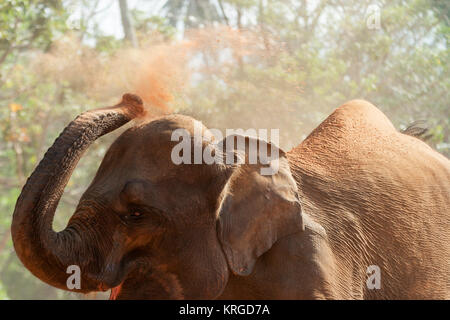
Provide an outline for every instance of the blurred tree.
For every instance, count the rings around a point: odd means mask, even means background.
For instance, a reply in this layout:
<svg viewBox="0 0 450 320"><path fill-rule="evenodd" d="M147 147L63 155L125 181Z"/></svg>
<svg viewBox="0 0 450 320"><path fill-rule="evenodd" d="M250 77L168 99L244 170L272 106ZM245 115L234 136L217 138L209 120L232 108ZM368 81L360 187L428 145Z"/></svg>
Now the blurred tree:
<svg viewBox="0 0 450 320"><path fill-rule="evenodd" d="M169 20L163 17L150 15L144 11L135 9L130 12L135 22L136 35L139 41L137 42L144 44L148 43L149 40L154 41L156 38L159 42L170 41L175 36L176 30L169 22Z"/></svg>
<svg viewBox="0 0 450 320"><path fill-rule="evenodd" d="M227 12L237 12L235 22L229 22L234 28L253 31L260 40L250 45L264 48L265 54L235 55L235 68L220 67L213 84L207 74L190 95L198 97L189 108L197 111L199 117L208 118L213 126L227 127L230 123L226 120L231 118L234 126L255 126L283 128L287 131L284 146L288 148L300 142L300 138L310 131L335 107L351 98L364 98L378 105L393 121L397 127L403 127L415 120L426 119L434 135L433 142L439 151L449 154L449 102L448 48L448 28L439 27L443 21L439 17L446 12L447 5L425 1L381 1L374 7L372 1L317 1L313 3L295 0L275 1L247 1L232 0L221 2ZM220 64L222 49L204 51L204 65ZM381 25L374 29L368 27L369 6L379 11ZM254 116L255 106L267 117L265 121ZM213 101L201 97L206 88ZM246 16L245 22L240 20L239 16ZM223 87L222 82L227 83L227 89ZM226 109L227 117L221 116Z"/></svg>
<svg viewBox="0 0 450 320"><path fill-rule="evenodd" d="M180 22L185 29L199 27L214 22L219 22L226 21L226 16L224 16L223 11L219 12L216 1L210 0L168 0L163 7L172 26L177 27Z"/></svg>
<svg viewBox="0 0 450 320"><path fill-rule="evenodd" d="M65 21L67 16L60 1L14 0L0 2L0 154L0 209L2 213L0 217L0 280L2 284L0 288L0 297L14 297L15 288L20 285L17 281L25 276L28 280L29 295L33 294L33 288L43 289L42 284L30 275L23 272L23 268L15 256L10 241L10 217L15 203L14 198L18 196L20 189L43 146L45 137L41 133L46 131L48 119L45 115L41 122L42 126L36 126L36 111L43 112L43 101L38 102L31 94L40 91L44 94L48 87L44 85L31 73L27 72L26 62L32 51L39 50L47 50L54 39L67 30ZM43 291L44 296L56 297L56 291L50 288ZM16 290L17 294L24 293L24 290ZM37 138L32 141L32 134Z"/></svg>
<svg viewBox="0 0 450 320"><path fill-rule="evenodd" d="M130 13L128 9L127 0L119 0L121 19L125 37L125 40L129 42L132 46L132 47L137 48L138 46L137 40Z"/></svg>

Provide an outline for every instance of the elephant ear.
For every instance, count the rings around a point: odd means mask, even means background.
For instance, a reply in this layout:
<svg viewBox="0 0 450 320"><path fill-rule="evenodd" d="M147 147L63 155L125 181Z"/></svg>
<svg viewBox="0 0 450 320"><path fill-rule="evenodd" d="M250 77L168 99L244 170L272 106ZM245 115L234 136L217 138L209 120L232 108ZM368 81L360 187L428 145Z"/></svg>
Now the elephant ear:
<svg viewBox="0 0 450 320"><path fill-rule="evenodd" d="M225 146L225 154L234 153L234 158L240 159L241 163L231 166L232 173L225 186L221 196L221 203L219 207L218 228L218 237L221 244L231 270L234 274L245 276L251 273L258 258L272 247L277 240L289 235L303 230L302 211L298 196L296 183L292 176L287 159L284 152L273 144L265 141L248 137L233 135L225 138L221 144ZM240 138L245 140L245 146L241 148L230 148L230 138L234 142ZM255 146L257 144L258 155L256 164L254 160ZM266 152L269 156L265 162L260 151Z"/></svg>

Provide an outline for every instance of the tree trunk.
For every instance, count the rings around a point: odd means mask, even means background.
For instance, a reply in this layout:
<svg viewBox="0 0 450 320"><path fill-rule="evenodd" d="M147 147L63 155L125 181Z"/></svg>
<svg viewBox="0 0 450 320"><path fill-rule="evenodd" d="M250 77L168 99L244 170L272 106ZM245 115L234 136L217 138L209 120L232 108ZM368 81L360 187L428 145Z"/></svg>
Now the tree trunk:
<svg viewBox="0 0 450 320"><path fill-rule="evenodd" d="M131 44L134 48L138 48L137 40L131 18L130 13L128 9L127 2L127 0L119 0L120 9L121 15L121 19L125 37L125 40Z"/></svg>

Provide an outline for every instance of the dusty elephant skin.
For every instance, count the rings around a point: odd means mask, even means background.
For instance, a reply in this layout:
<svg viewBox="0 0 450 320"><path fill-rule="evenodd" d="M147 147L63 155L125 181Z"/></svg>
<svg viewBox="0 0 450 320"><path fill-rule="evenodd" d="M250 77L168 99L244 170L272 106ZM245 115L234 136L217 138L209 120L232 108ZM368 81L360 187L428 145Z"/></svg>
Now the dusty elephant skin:
<svg viewBox="0 0 450 320"><path fill-rule="evenodd" d="M78 265L81 271L81 292L112 290L111 298L120 299L450 299L450 161L416 138L397 132L389 121L376 107L365 101L354 100L338 108L300 145L287 153L279 150L279 171L271 176L260 175L260 165L246 163L237 165L217 164L175 165L171 160L171 150L177 142L171 140L171 133L179 127L193 133L193 119L183 115L170 115L136 125L122 134L111 146L91 184L82 197L65 230L55 233L52 228L53 217L64 188L81 155L95 139L121 126L144 111L139 97L127 94L117 106L85 112L67 126L28 180L17 202L12 222L12 234L16 252L26 268L48 284L67 290L67 266ZM381 272L381 288L370 290L367 285L367 267L377 265ZM203 127L203 136L210 137L209 129ZM262 140L259 148L272 146Z"/></svg>

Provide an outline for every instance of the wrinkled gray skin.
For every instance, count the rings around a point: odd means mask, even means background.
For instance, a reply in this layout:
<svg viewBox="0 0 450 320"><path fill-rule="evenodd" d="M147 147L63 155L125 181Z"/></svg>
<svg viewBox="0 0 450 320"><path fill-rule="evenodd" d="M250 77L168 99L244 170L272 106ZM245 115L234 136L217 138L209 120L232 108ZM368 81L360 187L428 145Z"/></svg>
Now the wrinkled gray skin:
<svg viewBox="0 0 450 320"><path fill-rule="evenodd" d="M278 149L278 173L268 176L261 175L261 164L249 164L247 151L246 163L234 165L220 164L175 165L171 160L171 151L178 141L171 141L172 130L184 128L193 135L193 119L182 115L169 115L137 125L123 133L111 146L91 184L82 197L67 227L61 233L52 230L53 217L64 188L81 155L95 139L121 126L143 112L140 98L126 94L118 106L86 112L73 121L53 144L22 190L13 216L12 233L15 249L23 264L35 275L50 285L67 290L67 266L78 265L81 269L81 288L72 291L86 292L112 289L112 298L125 299L344 299L449 298L450 161L415 138L396 132L389 120L375 107L364 101L352 101L340 107L299 146L287 153ZM379 266L381 273L381 289L368 290L366 269L370 264ZM277 148L261 140L258 148ZM213 136L204 126L203 135L207 141ZM214 150L233 154L236 150ZM204 140L202 148L211 145ZM253 138L246 138L247 146Z"/></svg>

